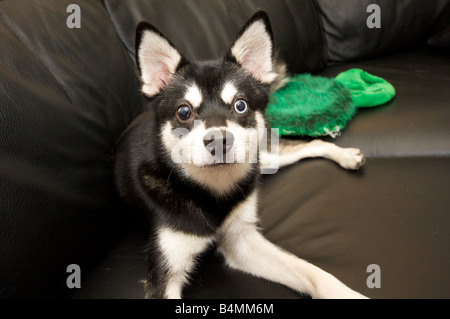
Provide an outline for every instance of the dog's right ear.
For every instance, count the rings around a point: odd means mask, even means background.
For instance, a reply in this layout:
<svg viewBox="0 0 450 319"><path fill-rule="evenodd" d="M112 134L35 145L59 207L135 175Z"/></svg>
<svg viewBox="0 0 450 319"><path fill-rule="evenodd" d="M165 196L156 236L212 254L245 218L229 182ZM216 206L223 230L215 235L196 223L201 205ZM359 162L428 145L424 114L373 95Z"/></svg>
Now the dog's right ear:
<svg viewBox="0 0 450 319"><path fill-rule="evenodd" d="M168 39L156 28L152 25L146 22L142 22L138 24L136 31L136 59L142 82L142 92L149 97L155 96L168 84L178 68L187 62L185 59Z"/></svg>
<svg viewBox="0 0 450 319"><path fill-rule="evenodd" d="M268 14L264 11L257 11L248 21L240 31L237 38L228 53L225 59L236 63L242 67L246 72L262 83L271 84L277 76L274 70L274 47L272 30L270 20Z"/></svg>

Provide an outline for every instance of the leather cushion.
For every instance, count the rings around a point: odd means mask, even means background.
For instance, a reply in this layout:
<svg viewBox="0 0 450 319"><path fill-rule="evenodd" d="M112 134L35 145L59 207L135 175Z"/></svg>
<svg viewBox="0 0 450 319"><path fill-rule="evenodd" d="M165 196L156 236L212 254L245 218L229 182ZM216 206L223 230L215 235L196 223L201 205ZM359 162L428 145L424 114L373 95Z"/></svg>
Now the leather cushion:
<svg viewBox="0 0 450 319"><path fill-rule="evenodd" d="M376 56L396 51L408 49L424 44L428 38L441 28L447 24L450 13L450 0L433 1L433 4L420 0L404 0L400 1L380 0L317 0L321 15L320 20L323 28L325 45L325 62L329 64ZM369 28L366 23L373 11L367 11L369 4L377 4L380 9L380 28Z"/></svg>
<svg viewBox="0 0 450 319"><path fill-rule="evenodd" d="M115 140L143 105L138 90L138 80L131 61L122 46L102 4L97 1L78 1L81 8L81 29L69 29L66 25L67 7L73 1L1 1L0 6L0 135L0 218L1 222L0 243L0 298L35 297L56 297L70 291L66 286L66 267L73 262L86 269L110 243L117 231L120 204L113 185L112 156Z"/></svg>
<svg viewBox="0 0 450 319"><path fill-rule="evenodd" d="M429 156L450 156L450 110L449 106L450 94L448 89L450 85L450 57L448 50L430 47L426 48L394 54L387 56L354 62L328 68L319 75L333 77L342 72L352 68L360 68L372 74L383 78L393 85L396 90L396 95L392 101L387 104L368 109L359 109L341 133L336 139L326 139L344 147L359 147L368 157Z"/></svg>
<svg viewBox="0 0 450 319"><path fill-rule="evenodd" d="M268 239L283 248L331 273L352 288L372 298L450 298L450 278L447 274L450 257L448 253L450 218L448 214L450 199L442 190L449 188L450 158L408 158L383 158L369 159L361 171L355 173L343 170L336 164L324 159L310 159L280 170L277 174L264 176L260 198L260 215L263 232ZM84 277L82 288L74 291L72 298L143 298L143 291L139 281L145 277L145 252L146 235L136 225L129 228L113 250L96 266L91 274ZM211 251L204 256L184 293L185 298L299 298L304 297L283 286L233 270L226 266L221 256ZM381 288L369 288L366 283L370 273L366 268L373 264L379 265Z"/></svg>

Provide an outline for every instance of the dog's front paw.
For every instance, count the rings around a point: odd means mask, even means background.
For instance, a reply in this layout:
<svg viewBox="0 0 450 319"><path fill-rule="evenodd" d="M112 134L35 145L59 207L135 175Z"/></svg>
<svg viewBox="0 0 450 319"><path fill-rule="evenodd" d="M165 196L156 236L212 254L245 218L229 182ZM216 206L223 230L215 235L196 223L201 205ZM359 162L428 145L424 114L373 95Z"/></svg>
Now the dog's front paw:
<svg viewBox="0 0 450 319"><path fill-rule="evenodd" d="M361 166L363 166L365 162L365 158L363 153L359 149L355 148L347 148L342 150L342 153L338 162L340 166L346 169L354 170L358 170Z"/></svg>

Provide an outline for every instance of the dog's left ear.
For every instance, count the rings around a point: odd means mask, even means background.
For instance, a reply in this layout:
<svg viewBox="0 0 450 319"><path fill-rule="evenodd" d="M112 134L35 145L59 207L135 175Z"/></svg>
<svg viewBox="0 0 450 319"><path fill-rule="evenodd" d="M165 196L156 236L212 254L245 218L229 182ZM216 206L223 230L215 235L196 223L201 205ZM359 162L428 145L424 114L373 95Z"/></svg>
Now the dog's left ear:
<svg viewBox="0 0 450 319"><path fill-rule="evenodd" d="M225 59L238 63L245 71L251 75L257 80L263 83L270 84L274 81L277 75L274 71L273 53L274 49L272 29L268 14L264 11L258 11L251 17L241 30Z"/></svg>

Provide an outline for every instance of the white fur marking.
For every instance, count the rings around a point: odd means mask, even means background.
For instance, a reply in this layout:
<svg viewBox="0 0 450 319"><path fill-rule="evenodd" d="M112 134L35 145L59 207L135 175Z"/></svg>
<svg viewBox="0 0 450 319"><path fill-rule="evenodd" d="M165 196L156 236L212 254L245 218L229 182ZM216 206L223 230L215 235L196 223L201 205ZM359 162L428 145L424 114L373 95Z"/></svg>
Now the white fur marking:
<svg viewBox="0 0 450 319"><path fill-rule="evenodd" d="M256 189L247 199L239 204L229 215L225 220L219 232L220 234L223 230L234 232L240 232L243 227L250 225L254 226L259 220L257 215L257 211L258 193Z"/></svg>
<svg viewBox="0 0 450 319"><path fill-rule="evenodd" d="M161 131L162 140L167 152L169 153L177 144L179 140L173 136L173 128L170 122L168 122L162 126Z"/></svg>
<svg viewBox="0 0 450 319"><path fill-rule="evenodd" d="M203 97L201 92L197 85L196 84L192 84L194 85L189 86L187 90L185 95L185 99L193 106L191 107L197 108L200 106L203 101Z"/></svg>
<svg viewBox="0 0 450 319"><path fill-rule="evenodd" d="M202 121L196 121L191 132L184 128L173 129L172 125L168 122L162 126L161 133L163 142L166 152L170 155L173 162L178 165L185 176L194 180L209 189L219 194L223 195L235 187L236 182L245 177L250 167L251 163L256 163L257 159L257 135L252 136L257 130L248 130L232 122L228 122L228 126L222 129L229 129L235 137L235 145L240 149L231 151L231 155L226 158L227 165L209 167L213 159L204 146L203 138L211 128L207 129ZM183 134L182 140L178 137Z"/></svg>
<svg viewBox="0 0 450 319"><path fill-rule="evenodd" d="M227 82L224 87L221 93L221 97L223 101L227 104L231 104L233 101L238 91L235 86L231 82Z"/></svg>
<svg viewBox="0 0 450 319"><path fill-rule="evenodd" d="M165 258L166 265L168 266L168 275L169 277L166 289L166 298L180 298L183 285L188 281L189 272L194 268L196 256L205 250L208 245L214 240L214 237L202 237L184 233L179 231L175 231L168 228L163 228L158 231L159 246Z"/></svg>

